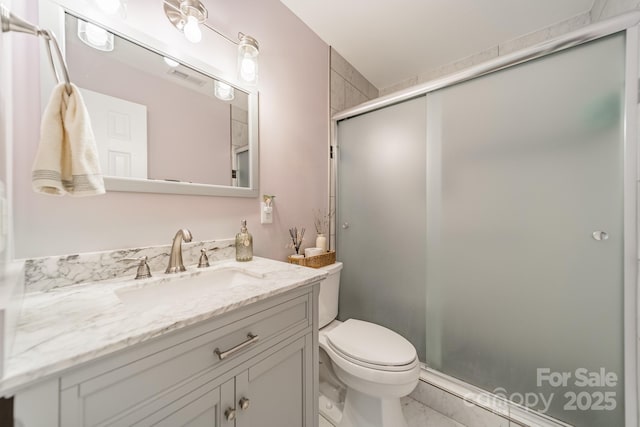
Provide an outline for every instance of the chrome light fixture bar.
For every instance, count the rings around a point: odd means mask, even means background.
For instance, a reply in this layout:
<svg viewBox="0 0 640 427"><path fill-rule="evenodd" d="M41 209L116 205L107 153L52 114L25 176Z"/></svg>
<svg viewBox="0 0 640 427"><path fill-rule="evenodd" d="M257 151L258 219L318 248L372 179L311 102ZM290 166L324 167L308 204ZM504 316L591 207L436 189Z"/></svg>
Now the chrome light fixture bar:
<svg viewBox="0 0 640 427"><path fill-rule="evenodd" d="M258 76L258 65L259 45L257 39L239 32L236 40L232 39L206 23L208 12L206 8L202 2L198 0L163 0L163 6L165 14L174 27L183 33L188 40L194 43L198 43L201 39L202 35L200 25L208 28L232 43L238 46L238 78L242 81L248 84L253 85L257 84Z"/></svg>

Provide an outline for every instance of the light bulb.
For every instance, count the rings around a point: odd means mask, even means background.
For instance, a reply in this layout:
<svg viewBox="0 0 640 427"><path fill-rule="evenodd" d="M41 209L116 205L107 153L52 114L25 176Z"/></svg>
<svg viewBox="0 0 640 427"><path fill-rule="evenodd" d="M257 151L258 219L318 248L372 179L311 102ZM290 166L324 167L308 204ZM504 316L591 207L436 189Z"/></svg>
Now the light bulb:
<svg viewBox="0 0 640 427"><path fill-rule="evenodd" d="M254 59L249 57L244 57L241 62L240 75L243 80L247 82L253 82L256 78L256 64Z"/></svg>
<svg viewBox="0 0 640 427"><path fill-rule="evenodd" d="M184 34L187 40L193 43L197 43L201 41L202 33L197 18L193 16L188 16L187 21L183 29Z"/></svg>
<svg viewBox="0 0 640 427"><path fill-rule="evenodd" d="M121 6L121 4L120 0L96 0L97 2L98 7L105 13L111 15L117 13Z"/></svg>
<svg viewBox="0 0 640 427"><path fill-rule="evenodd" d="M114 48L114 36L104 29L88 22L78 19L77 36L82 42L93 48L103 51L112 51Z"/></svg>
<svg viewBox="0 0 640 427"><path fill-rule="evenodd" d="M179 64L179 62L167 57L163 57L165 63L169 66L174 68L181 64Z"/></svg>
<svg viewBox="0 0 640 427"><path fill-rule="evenodd" d="M216 97L222 100L226 101L230 101L234 99L234 88L229 85L225 83L219 81L215 81L214 86L214 93Z"/></svg>
<svg viewBox="0 0 640 427"><path fill-rule="evenodd" d="M86 33L87 37L90 42L97 47L100 47L105 45L107 41L108 37L107 31L101 28L90 23L88 23L86 27Z"/></svg>
<svg viewBox="0 0 640 427"><path fill-rule="evenodd" d="M240 41L238 45L238 56L237 69L239 79L249 84L253 85L257 84L258 78L258 57L259 53L258 42L250 36L244 34L240 36Z"/></svg>

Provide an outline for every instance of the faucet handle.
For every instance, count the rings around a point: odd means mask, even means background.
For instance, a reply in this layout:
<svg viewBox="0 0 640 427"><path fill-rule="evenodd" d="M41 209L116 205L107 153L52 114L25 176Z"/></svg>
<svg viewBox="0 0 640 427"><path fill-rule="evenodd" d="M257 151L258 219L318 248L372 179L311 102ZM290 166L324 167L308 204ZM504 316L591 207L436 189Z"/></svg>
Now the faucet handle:
<svg viewBox="0 0 640 427"><path fill-rule="evenodd" d="M139 262L139 263L135 279L137 280L140 279L152 277L149 266L147 262L148 258L147 256L143 256L138 258L125 258L120 261L127 262Z"/></svg>
<svg viewBox="0 0 640 427"><path fill-rule="evenodd" d="M207 249L202 248L204 249L201 249L201 254L199 259L198 268L205 268L210 266L209 260L206 254L207 250Z"/></svg>

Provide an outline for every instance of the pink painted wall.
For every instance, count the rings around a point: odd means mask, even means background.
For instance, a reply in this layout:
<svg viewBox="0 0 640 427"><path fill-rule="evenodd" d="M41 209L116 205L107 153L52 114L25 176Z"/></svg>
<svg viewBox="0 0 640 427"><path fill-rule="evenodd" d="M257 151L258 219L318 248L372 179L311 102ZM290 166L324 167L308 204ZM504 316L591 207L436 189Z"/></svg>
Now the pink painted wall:
<svg viewBox="0 0 640 427"><path fill-rule="evenodd" d="M29 257L103 250L144 245L168 244L178 228L188 227L196 240L233 237L239 229L240 220L246 218L253 234L256 255L284 260L291 250L286 248L289 226L305 226L310 232L303 246L313 245L313 208L327 209L328 199L328 46L277 0L210 0L205 5L213 12L210 23L228 34L244 31L260 41L260 127L260 193L276 194L273 224L259 225L259 199L254 199L113 192L103 196L89 198L51 197L33 193L30 182L31 166L38 141L40 112L36 39L30 40L30 48L15 54L27 57L26 64L14 78L14 94L17 98L14 114L15 121L14 186L15 248L17 257ZM159 2L129 2L131 18L135 5L145 4L149 22L145 29L163 39L171 40L177 51L201 51L202 61L213 55L212 42L220 37L206 29L200 46L192 46L166 21ZM226 65L216 64L223 72L235 73L235 57L224 56ZM27 18L37 22L37 15Z"/></svg>
<svg viewBox="0 0 640 427"><path fill-rule="evenodd" d="M139 70L113 58L113 53L104 53L85 45L76 36L68 37L66 55L70 73L77 86L147 106L148 154L148 177L156 179L173 179L208 184L231 185L230 105L226 103Z"/></svg>
<svg viewBox="0 0 640 427"><path fill-rule="evenodd" d="M12 121L13 102L12 87L11 83L13 62L11 53L13 46L7 36L0 38L0 197L3 197L9 211L12 205L12 172L12 161L11 143L13 130ZM0 228L0 307L5 307L3 288L5 284L4 277L6 264L12 257L12 245L9 241L10 233L3 234ZM6 8L12 8L12 0L2 2ZM3 228L8 230L12 228L11 224L6 224ZM11 217L5 218L0 218L0 222L4 220L10 221ZM0 360L0 371L3 364Z"/></svg>

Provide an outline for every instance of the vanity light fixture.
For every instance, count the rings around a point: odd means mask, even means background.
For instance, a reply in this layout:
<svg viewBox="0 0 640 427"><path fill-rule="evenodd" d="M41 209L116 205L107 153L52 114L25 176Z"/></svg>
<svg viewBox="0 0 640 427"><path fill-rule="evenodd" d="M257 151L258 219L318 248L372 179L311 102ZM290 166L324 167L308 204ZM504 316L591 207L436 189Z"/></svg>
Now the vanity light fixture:
<svg viewBox="0 0 640 427"><path fill-rule="evenodd" d="M259 46L257 40L250 36L243 34L239 34L240 41L238 45L238 77L243 81L250 84L256 84L258 79L258 64Z"/></svg>
<svg viewBox="0 0 640 427"><path fill-rule="evenodd" d="M242 33L238 33L237 40L232 39L206 23L208 12L206 8L200 0L163 0L164 10L165 14L174 27L183 32L188 41L195 43L200 41L202 36L201 29L201 25L213 31L232 43L238 46L238 58L237 62L238 72L238 78L242 81L251 85L257 84L258 76L258 65L259 45L256 39L248 35Z"/></svg>
<svg viewBox="0 0 640 427"><path fill-rule="evenodd" d="M87 45L95 49L102 51L113 51L114 47L114 35L102 28L91 23L78 19L77 35L80 40Z"/></svg>
<svg viewBox="0 0 640 427"><path fill-rule="evenodd" d="M235 95L233 87L221 81L215 80L214 83L214 95L219 99L225 101L230 101L234 99Z"/></svg>
<svg viewBox="0 0 640 427"><path fill-rule="evenodd" d="M165 14L171 23L180 31L184 33L186 39L193 43L197 43L201 40L202 34L200 26L206 21L208 14L206 7L198 0L164 0L164 10Z"/></svg>

